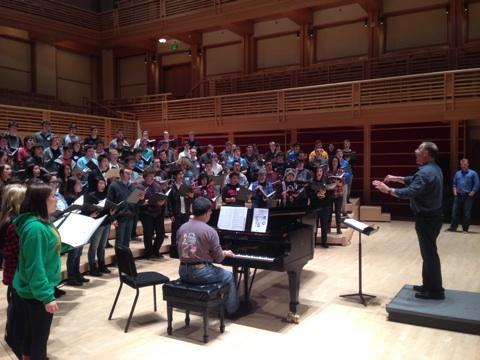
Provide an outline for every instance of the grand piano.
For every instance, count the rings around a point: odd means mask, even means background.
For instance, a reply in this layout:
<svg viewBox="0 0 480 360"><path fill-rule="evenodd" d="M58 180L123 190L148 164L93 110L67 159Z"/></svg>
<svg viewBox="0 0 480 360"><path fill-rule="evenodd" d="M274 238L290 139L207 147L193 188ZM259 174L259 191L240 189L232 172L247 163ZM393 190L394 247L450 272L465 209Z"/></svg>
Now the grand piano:
<svg viewBox="0 0 480 360"><path fill-rule="evenodd" d="M299 303L299 294L301 275L303 268L308 261L313 258L315 244L314 231L315 217L307 207L278 207L269 209L269 217L266 233L260 233L245 231L240 232L221 229L217 229L223 249L230 249L235 253L235 257L224 258L223 265L233 266L233 271L238 284L243 280L243 295L247 303L249 302L251 290L255 277L257 269L284 272L288 273L290 299L289 310L286 320L290 322L298 322L297 307ZM251 228L253 210L249 208L245 230Z"/></svg>
<svg viewBox="0 0 480 360"><path fill-rule="evenodd" d="M290 299L289 310L285 320L294 323L298 323L297 307L299 303L299 294L301 273L306 263L313 258L315 244L314 231L315 217L307 207L289 208L280 207L269 209L269 217L266 233L261 233L246 231L233 231L216 228L218 213L213 214L210 224L217 230L222 248L231 250L235 253L235 257L226 257L222 264L233 267L233 272L238 286L243 282L243 295L246 303L250 303L250 295L257 269L284 272L288 273ZM248 209L247 218L245 229L250 229L253 215L253 209ZM175 246L171 247L171 256L177 257Z"/></svg>

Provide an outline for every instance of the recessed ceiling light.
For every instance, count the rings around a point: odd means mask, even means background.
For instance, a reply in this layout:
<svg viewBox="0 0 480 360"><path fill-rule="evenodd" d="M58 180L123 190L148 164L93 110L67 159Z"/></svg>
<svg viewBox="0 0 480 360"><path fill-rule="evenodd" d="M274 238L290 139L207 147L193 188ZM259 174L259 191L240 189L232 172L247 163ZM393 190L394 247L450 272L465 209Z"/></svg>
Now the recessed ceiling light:
<svg viewBox="0 0 480 360"><path fill-rule="evenodd" d="M167 42L167 39L163 38L159 38L159 43L164 44Z"/></svg>

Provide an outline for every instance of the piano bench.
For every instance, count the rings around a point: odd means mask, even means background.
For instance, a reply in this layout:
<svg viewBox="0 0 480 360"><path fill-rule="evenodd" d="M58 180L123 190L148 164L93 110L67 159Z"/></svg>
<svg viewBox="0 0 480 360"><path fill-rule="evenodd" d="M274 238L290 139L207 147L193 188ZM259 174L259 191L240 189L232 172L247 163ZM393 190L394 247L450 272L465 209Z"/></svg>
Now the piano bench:
<svg viewBox="0 0 480 360"><path fill-rule="evenodd" d="M209 311L218 311L220 319L220 332L223 333L225 328L224 321L224 300L228 292L228 285L223 286L219 283L205 284L193 284L184 282L179 279L168 282L163 285L163 298L167 303L167 310L168 324L167 331L168 335L172 335L173 308L181 309L186 311L185 322L186 326L189 326L190 320L190 312L195 312L203 315L203 322L204 332L203 339L204 343L208 343L208 317Z"/></svg>

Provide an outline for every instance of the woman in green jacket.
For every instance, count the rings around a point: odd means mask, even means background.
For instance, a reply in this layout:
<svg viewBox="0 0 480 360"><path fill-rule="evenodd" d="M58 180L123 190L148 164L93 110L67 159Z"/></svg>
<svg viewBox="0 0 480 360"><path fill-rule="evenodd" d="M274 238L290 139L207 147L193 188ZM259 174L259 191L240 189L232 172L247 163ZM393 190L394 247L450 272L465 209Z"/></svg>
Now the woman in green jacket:
<svg viewBox="0 0 480 360"><path fill-rule="evenodd" d="M15 218L13 222L19 237L20 245L19 260L13 283L15 293L26 315L26 332L23 347L23 353L24 359L43 360L47 358L47 344L53 316L59 309L54 294L54 289L61 279L61 269L60 254L61 246L59 234L49 221L49 216L56 211L56 200L55 193L49 185L42 183L33 183L28 189L20 210L20 214Z"/></svg>

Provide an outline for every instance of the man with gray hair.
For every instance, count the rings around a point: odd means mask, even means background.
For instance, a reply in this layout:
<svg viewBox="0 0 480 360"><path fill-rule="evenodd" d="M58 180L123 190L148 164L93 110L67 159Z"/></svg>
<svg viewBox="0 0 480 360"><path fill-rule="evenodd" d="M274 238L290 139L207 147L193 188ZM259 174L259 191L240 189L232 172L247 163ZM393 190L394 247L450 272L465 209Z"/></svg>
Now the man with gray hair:
<svg viewBox="0 0 480 360"><path fill-rule="evenodd" d="M416 161L420 168L413 176L399 176L387 175L383 181L375 180L372 185L380 191L401 199L408 199L415 218L415 228L419 241L420 249L423 262L422 273L423 285L414 287L416 298L441 300L445 298L442 282L440 259L438 255L436 241L443 223L442 199L443 195L443 175L441 169L435 161L438 154L438 147L433 142L423 142L415 151ZM393 182L404 184L404 188L393 188L386 185Z"/></svg>
<svg viewBox="0 0 480 360"><path fill-rule="evenodd" d="M225 305L227 315L231 315L237 312L239 305L239 300L236 289L235 281L232 272L226 270L220 267L214 266L213 263L221 263L225 257L235 256L231 250L223 250L220 244L219 237L216 231L207 224L211 215L212 204L210 200L204 197L200 197L194 200L192 207L193 218L179 228L176 237L176 243L180 261L179 274L182 281L197 284L217 283L228 284L229 290Z"/></svg>

